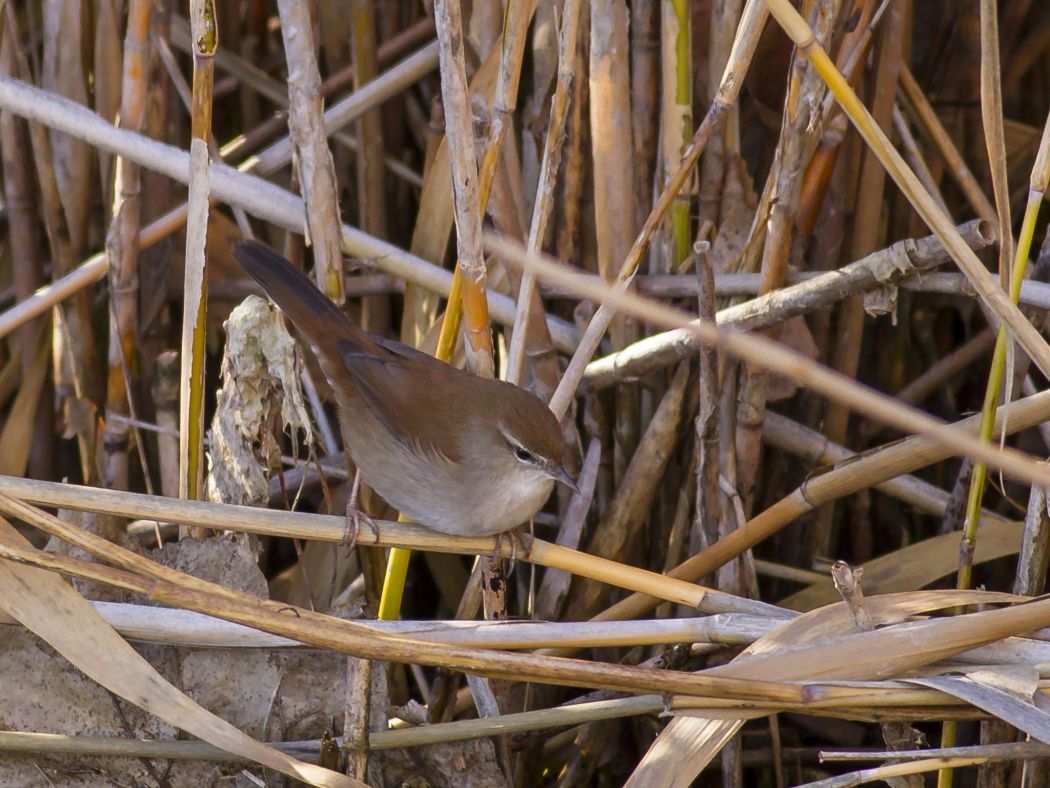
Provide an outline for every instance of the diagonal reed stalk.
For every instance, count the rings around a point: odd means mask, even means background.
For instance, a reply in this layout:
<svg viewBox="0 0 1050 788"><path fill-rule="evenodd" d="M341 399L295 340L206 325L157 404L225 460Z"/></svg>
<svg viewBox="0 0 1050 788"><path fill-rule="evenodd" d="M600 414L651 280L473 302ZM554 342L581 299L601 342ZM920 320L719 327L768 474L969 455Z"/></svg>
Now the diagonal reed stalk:
<svg viewBox="0 0 1050 788"><path fill-rule="evenodd" d="M1040 333L1024 316L973 252L962 241L949 218L942 212L883 132L824 50L816 41L809 26L787 0L765 0L769 10L803 53L810 59L866 142L907 197L915 211L939 238L987 305L1011 331L1039 369L1050 377L1050 347Z"/></svg>

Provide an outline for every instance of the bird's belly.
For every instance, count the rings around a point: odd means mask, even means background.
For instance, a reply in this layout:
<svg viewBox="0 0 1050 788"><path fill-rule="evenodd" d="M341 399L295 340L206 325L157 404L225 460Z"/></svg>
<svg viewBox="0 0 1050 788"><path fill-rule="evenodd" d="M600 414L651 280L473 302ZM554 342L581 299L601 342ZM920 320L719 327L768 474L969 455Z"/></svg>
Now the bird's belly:
<svg viewBox="0 0 1050 788"><path fill-rule="evenodd" d="M364 480L386 501L411 521L449 535L478 536L493 535L513 528L529 519L545 502L553 485L553 480L521 486L511 481L488 476L472 479L469 470L437 454L415 452L392 437L387 429L360 409L351 410L343 408L340 419L346 445Z"/></svg>

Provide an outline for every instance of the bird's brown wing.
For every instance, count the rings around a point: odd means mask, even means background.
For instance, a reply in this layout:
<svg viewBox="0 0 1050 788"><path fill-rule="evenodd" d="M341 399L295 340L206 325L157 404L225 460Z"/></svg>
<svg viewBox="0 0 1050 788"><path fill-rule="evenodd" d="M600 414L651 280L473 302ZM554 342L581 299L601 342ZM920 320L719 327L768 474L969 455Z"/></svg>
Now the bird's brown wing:
<svg viewBox="0 0 1050 788"><path fill-rule="evenodd" d="M340 340L338 346L344 365L374 415L396 439L412 443L415 449L436 454L453 461L461 460L461 453L448 431L457 429L456 419L448 419L449 412L460 412L454 392L459 391L463 383L458 377L466 374L418 351L402 352L402 347L391 348L384 343L363 348L352 341Z"/></svg>

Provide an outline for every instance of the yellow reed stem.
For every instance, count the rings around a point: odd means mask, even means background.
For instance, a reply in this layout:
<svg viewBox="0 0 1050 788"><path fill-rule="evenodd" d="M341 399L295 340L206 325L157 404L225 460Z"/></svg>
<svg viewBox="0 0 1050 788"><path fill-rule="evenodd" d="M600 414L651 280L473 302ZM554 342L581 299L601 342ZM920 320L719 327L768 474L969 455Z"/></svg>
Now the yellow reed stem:
<svg viewBox="0 0 1050 788"><path fill-rule="evenodd" d="M531 562L550 568L556 568L623 588L657 595L666 600L695 607L699 605L707 592L704 587L668 576L655 573L536 539L532 540L526 559Z"/></svg>
<svg viewBox="0 0 1050 788"><path fill-rule="evenodd" d="M406 578L412 550L405 548L391 548L381 593L378 620L395 620L399 618ZM447 363L451 361L462 318L461 278L458 264L455 269L446 311L442 322L435 357ZM398 522L406 522L403 516L399 514Z"/></svg>
<svg viewBox="0 0 1050 788"><path fill-rule="evenodd" d="M977 524L982 503L988 467L983 463L975 463L970 484L960 563L956 587L968 589L972 580L972 552L975 545ZM990 443L994 436L994 422L1005 369L1008 334L1004 325L1000 325L996 342L983 405L979 436L980 440ZM1017 304L1032 242L1042 196L1042 192L1030 191L1012 270L1009 295L1012 302Z"/></svg>
<svg viewBox="0 0 1050 788"><path fill-rule="evenodd" d="M389 553L387 569L384 578L378 614L378 619L384 621L395 620L399 618L407 572L411 557L412 551L406 548L391 548Z"/></svg>

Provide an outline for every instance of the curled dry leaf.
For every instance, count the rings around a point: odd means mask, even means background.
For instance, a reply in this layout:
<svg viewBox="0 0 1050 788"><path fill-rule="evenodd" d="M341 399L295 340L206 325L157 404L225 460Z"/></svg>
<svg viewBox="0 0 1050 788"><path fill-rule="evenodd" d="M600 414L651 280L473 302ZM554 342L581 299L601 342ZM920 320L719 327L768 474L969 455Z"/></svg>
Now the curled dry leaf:
<svg viewBox="0 0 1050 788"><path fill-rule="evenodd" d="M218 405L212 422L207 489L209 500L237 504L263 503L268 499L267 472L280 466L280 447L273 433L274 422L291 427L293 441L301 429L310 444L313 440L311 426L300 386L295 342L287 331L277 310L261 298L251 296L232 312L226 323L227 339L222 368L223 386L218 395Z"/></svg>

